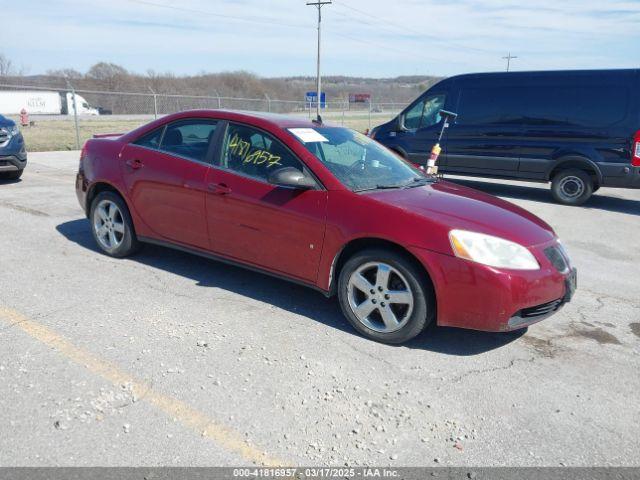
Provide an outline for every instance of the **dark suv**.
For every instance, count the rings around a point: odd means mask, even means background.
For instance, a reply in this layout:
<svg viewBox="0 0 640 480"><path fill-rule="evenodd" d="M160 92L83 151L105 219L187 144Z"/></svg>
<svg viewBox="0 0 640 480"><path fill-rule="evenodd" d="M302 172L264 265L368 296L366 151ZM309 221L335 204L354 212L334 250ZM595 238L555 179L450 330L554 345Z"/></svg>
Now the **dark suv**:
<svg viewBox="0 0 640 480"><path fill-rule="evenodd" d="M617 70L525 72L470 74L448 78L435 85L413 102L393 120L372 130L371 134L375 139L414 163L424 164L442 126L439 113L441 109L455 112L459 115L446 132L442 142L442 153L438 162L440 172L454 174L550 182L554 198L564 204L581 205L601 186L631 188L640 188L640 70Z"/></svg>
<svg viewBox="0 0 640 480"><path fill-rule="evenodd" d="M16 180L21 176L27 162L27 154L23 137L15 122L7 118L0 115L0 180Z"/></svg>

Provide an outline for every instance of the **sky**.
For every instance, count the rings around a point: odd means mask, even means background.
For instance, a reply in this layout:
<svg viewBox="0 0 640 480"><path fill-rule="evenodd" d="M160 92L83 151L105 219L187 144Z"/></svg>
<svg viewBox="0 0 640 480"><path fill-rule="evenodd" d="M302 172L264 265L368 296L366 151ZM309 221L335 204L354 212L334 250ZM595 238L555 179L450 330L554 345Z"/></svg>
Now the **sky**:
<svg viewBox="0 0 640 480"><path fill-rule="evenodd" d="M640 67L640 0L439 0L333 0L333 4L322 8L322 74L376 77L395 77L401 75L450 75L468 72L505 70L507 53L517 56L511 63L512 70L531 70ZM149 70L185 75L198 73L244 70L266 77L315 75L317 10L302 0L20 0L3 2L0 33L0 52L31 74L39 74L51 69L70 68L83 72L99 61L113 62L137 73L145 73Z"/></svg>

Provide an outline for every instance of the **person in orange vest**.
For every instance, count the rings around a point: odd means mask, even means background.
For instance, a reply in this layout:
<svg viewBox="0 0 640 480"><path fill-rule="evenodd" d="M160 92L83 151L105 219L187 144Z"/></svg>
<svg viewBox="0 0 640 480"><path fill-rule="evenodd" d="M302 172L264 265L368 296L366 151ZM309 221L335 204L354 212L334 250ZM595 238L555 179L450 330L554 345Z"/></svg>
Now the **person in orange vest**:
<svg viewBox="0 0 640 480"><path fill-rule="evenodd" d="M20 120L21 126L28 126L29 124L29 116L25 108L23 108L20 112Z"/></svg>

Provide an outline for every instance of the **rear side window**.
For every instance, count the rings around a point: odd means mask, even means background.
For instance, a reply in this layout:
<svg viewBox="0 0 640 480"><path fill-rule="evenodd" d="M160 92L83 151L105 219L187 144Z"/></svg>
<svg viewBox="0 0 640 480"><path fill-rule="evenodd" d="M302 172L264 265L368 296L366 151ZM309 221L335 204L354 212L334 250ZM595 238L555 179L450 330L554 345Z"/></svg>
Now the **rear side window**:
<svg viewBox="0 0 640 480"><path fill-rule="evenodd" d="M258 179L267 181L271 172L284 167L292 167L304 172L303 164L278 140L266 133L248 126L229 123L223 145L221 159L221 167Z"/></svg>
<svg viewBox="0 0 640 480"><path fill-rule="evenodd" d="M185 120L173 123L167 126L161 141L160 150L164 152L199 161L204 162L206 159L207 152L216 130L217 122L213 120L197 119Z"/></svg>
<svg viewBox="0 0 640 480"><path fill-rule="evenodd" d="M614 125L623 121L627 115L629 100L629 88L618 86L579 86L573 87L565 86L550 87L548 88L536 87L526 90L527 101L523 107L524 116L523 124L542 125L546 124L591 127L605 127Z"/></svg>
<svg viewBox="0 0 640 480"><path fill-rule="evenodd" d="M581 127L607 127L621 122L626 118L630 94L628 88L616 86L572 86L564 83L560 85L508 87L469 88L462 91L458 112L457 124L464 125L519 124L534 126L553 125L561 125Z"/></svg>
<svg viewBox="0 0 640 480"><path fill-rule="evenodd" d="M164 131L164 126L141 137L133 143L140 146L153 149L158 149L162 138L162 134Z"/></svg>
<svg viewBox="0 0 640 480"><path fill-rule="evenodd" d="M500 88L496 87L488 88L471 88L463 90L458 110L457 124L466 125L500 124L517 122L520 118L523 106L521 99L526 93L526 89L504 87Z"/></svg>

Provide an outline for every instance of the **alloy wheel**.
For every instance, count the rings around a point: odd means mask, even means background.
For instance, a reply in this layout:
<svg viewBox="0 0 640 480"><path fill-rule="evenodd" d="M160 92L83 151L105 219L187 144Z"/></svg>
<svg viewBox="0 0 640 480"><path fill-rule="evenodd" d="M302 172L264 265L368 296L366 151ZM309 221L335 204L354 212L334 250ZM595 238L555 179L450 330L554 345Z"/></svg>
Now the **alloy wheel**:
<svg viewBox="0 0 640 480"><path fill-rule="evenodd" d="M96 236L101 246L108 251L112 251L118 248L122 243L125 233L125 224L123 215L116 203L110 200L104 199L96 206L94 214L93 225Z"/></svg>
<svg viewBox="0 0 640 480"><path fill-rule="evenodd" d="M414 297L407 280L399 270L385 263L379 262L370 262L362 265L351 274L347 285L349 306L358 320L369 329L382 333L390 333L401 329L409 320L413 311Z"/></svg>

